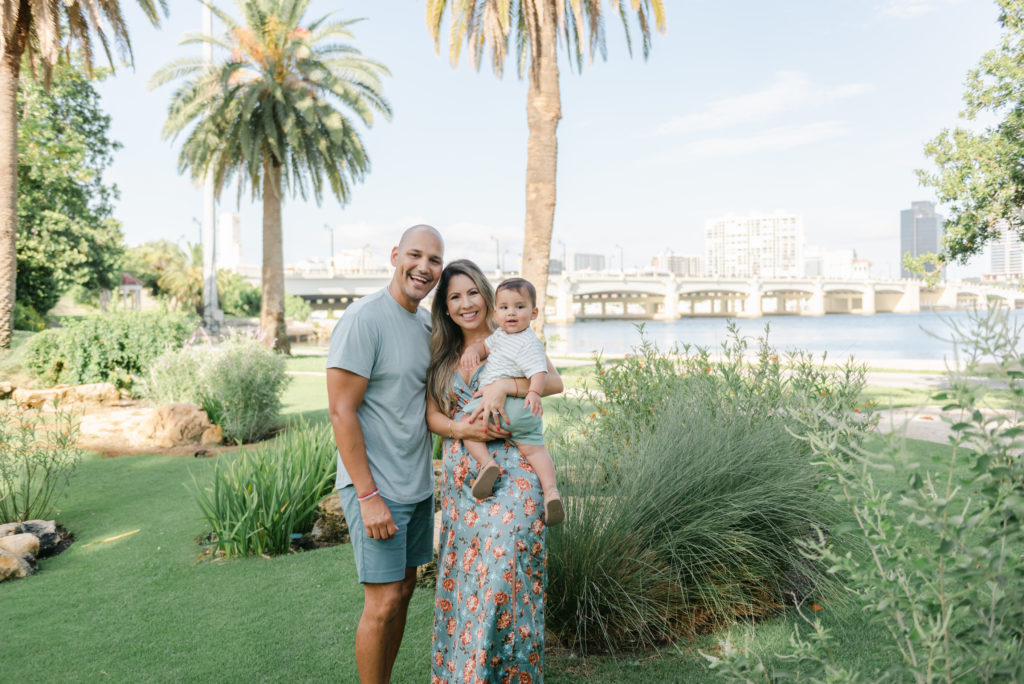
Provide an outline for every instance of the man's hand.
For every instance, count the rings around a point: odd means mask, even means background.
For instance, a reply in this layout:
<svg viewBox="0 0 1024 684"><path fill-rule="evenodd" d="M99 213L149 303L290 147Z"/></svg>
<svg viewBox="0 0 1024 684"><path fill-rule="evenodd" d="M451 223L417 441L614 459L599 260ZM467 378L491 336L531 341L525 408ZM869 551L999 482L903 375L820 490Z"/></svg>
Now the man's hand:
<svg viewBox="0 0 1024 684"><path fill-rule="evenodd" d="M388 506L380 495L376 495L359 503L361 515L367 536L373 539L384 540L394 537L398 529Z"/></svg>

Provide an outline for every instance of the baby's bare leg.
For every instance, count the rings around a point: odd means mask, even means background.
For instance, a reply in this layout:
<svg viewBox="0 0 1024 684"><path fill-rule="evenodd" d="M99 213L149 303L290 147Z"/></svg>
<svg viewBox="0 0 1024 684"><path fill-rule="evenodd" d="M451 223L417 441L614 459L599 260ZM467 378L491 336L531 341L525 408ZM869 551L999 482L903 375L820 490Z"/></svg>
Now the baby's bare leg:
<svg viewBox="0 0 1024 684"><path fill-rule="evenodd" d="M550 491L557 491L555 471L552 460L546 448L542 445L534 445L518 444L521 453L534 470L537 475L544 494Z"/></svg>
<svg viewBox="0 0 1024 684"><path fill-rule="evenodd" d="M484 499L492 496L494 483L500 473L500 467L493 459L487 448L486 443L467 440L463 442L467 450L477 463L477 476L472 485L472 495L478 499Z"/></svg>
<svg viewBox="0 0 1024 684"><path fill-rule="evenodd" d="M486 443L467 439L462 442L465 448L477 463L478 469L492 460L492 457L488 451Z"/></svg>

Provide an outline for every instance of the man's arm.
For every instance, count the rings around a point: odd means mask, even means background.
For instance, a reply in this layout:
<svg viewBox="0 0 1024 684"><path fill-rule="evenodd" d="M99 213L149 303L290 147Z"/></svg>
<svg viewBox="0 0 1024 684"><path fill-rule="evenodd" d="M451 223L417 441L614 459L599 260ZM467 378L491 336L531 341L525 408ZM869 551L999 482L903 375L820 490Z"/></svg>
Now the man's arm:
<svg viewBox="0 0 1024 684"><path fill-rule="evenodd" d="M328 393L329 414L342 463L353 482L357 496L364 496L377 489L367 459L364 437L358 418L357 411L363 400L368 384L368 379L354 373L337 368L328 368L326 372ZM367 535L374 539L387 539L393 537L397 530L390 509L379 494L360 502L361 515Z"/></svg>

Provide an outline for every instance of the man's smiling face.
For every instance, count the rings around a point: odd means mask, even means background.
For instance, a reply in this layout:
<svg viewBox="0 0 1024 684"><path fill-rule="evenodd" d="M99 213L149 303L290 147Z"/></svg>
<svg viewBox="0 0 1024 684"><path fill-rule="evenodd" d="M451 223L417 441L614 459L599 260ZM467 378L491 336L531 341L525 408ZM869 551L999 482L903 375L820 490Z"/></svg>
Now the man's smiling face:
<svg viewBox="0 0 1024 684"><path fill-rule="evenodd" d="M417 226L406 231L397 247L392 250L391 264L396 268L390 288L392 296L405 308L410 311L415 311L422 299L427 296L439 279L443 265L443 242L436 230L427 226Z"/></svg>

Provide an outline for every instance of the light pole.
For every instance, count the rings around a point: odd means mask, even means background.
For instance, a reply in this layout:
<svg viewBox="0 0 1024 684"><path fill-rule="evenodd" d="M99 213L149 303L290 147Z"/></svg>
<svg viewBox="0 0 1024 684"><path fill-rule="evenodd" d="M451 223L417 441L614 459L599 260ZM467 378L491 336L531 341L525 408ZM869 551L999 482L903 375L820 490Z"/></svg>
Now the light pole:
<svg viewBox="0 0 1024 684"><path fill-rule="evenodd" d="M203 245L203 325L212 333L216 333L223 314L218 307L215 254L216 248L215 228L216 212L216 202L213 173L208 171L204 183L204 206L201 244ZM211 7L204 3L203 8L203 34L212 40L213 34L213 16ZM213 47L211 42L204 42L202 49L203 64L208 69L212 69L213 61Z"/></svg>
<svg viewBox="0 0 1024 684"><path fill-rule="evenodd" d="M334 239L334 231L333 227L325 223L323 227L330 235L330 258L329 265L330 277L333 278L335 271L335 262Z"/></svg>
<svg viewBox="0 0 1024 684"><path fill-rule="evenodd" d="M568 274L568 266L566 252L566 247L564 241L558 240L557 242L561 245L562 249L562 270L563 274Z"/></svg>
<svg viewBox="0 0 1024 684"><path fill-rule="evenodd" d="M499 274L502 272L501 258L499 241L492 234L491 239L495 242L496 256L496 269Z"/></svg>

